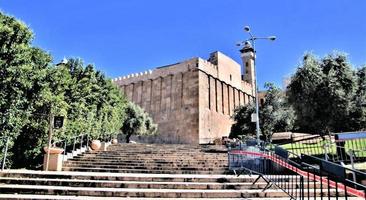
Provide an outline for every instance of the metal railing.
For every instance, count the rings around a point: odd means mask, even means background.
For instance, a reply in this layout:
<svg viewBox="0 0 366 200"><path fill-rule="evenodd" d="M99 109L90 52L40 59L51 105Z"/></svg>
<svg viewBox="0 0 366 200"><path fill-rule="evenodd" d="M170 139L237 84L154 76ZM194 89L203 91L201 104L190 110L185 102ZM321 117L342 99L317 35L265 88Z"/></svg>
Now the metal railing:
<svg viewBox="0 0 366 200"><path fill-rule="evenodd" d="M252 183L255 184L261 177L267 184L264 189L265 190L271 187L276 187L282 190L292 199L327 199L333 197L336 199L346 199L349 197L358 197L361 199L366 199L366 187L363 181L366 181L366 173L346 168L338 164L314 156L302 154L299 156L278 146L271 145L269 148L264 145L259 147L254 145L241 144L234 148L230 148L228 153L229 159L229 168L239 175L242 173L257 174L258 178Z"/></svg>
<svg viewBox="0 0 366 200"><path fill-rule="evenodd" d="M316 135L314 136L306 136L294 137L291 139L292 143L285 143L277 144L282 147L297 155L305 154L326 159L334 162L348 164L352 164L356 162L361 162L366 161L366 138L354 138L346 140L336 140L335 136L331 135L323 136Z"/></svg>
<svg viewBox="0 0 366 200"><path fill-rule="evenodd" d="M1 171L3 171L4 170L6 166L7 154L8 152L9 138L8 136L4 136L0 137L0 138L2 146L2 152L3 158L1 160Z"/></svg>
<svg viewBox="0 0 366 200"><path fill-rule="evenodd" d="M88 148L90 140L89 135L90 134L80 134L82 135L75 136L69 139L65 139L59 140L52 142L52 147L56 147L64 149L63 150L63 160L64 162L67 155L67 153L71 153L75 151L76 149L80 149L84 146L86 148ZM87 150L89 149L85 149Z"/></svg>

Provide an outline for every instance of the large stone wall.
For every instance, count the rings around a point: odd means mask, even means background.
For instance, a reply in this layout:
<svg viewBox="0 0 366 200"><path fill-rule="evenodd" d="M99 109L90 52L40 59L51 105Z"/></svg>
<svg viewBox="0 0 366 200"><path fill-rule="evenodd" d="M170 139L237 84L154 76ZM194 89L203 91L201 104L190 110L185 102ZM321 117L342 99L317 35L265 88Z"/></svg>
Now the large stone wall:
<svg viewBox="0 0 366 200"><path fill-rule="evenodd" d="M220 52L216 52L211 55L210 59L206 60L199 58L193 58L183 62L158 68L154 70L115 79L114 82L118 84L128 99L134 102L143 108L150 114L159 127L160 136L150 137L144 137L139 139L147 142L168 143L209 143L216 139L229 134L232 123L230 117L233 113L235 107L249 102L253 98L251 95L251 86L241 80L240 65Z"/></svg>
<svg viewBox="0 0 366 200"><path fill-rule="evenodd" d="M253 99L250 90L251 86L241 80L240 65L239 65L228 57L219 52L214 52L210 57L219 58L212 63L201 59L199 61L199 116L199 139L200 143L212 143L215 138L220 138L223 136L228 136L233 122L230 116L234 113L234 109L239 106L246 104Z"/></svg>
<svg viewBox="0 0 366 200"><path fill-rule="evenodd" d="M198 139L198 70L196 66L196 59L192 59L187 61L173 65L159 68L155 70L140 74L131 75L115 81L121 88L127 98L143 108L152 116L154 122L158 124L160 136L154 137L146 137L142 139L148 142L175 143L197 143Z"/></svg>

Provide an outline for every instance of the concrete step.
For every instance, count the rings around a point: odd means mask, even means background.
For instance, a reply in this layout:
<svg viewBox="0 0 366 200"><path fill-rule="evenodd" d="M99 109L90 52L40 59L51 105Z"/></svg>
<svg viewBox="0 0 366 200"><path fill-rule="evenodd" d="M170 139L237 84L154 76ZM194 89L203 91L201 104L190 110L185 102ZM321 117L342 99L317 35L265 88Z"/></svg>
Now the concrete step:
<svg viewBox="0 0 366 200"><path fill-rule="evenodd" d="M206 182L146 182L136 181L120 181L98 180L91 180L69 179L57 179L35 178L22 178L0 177L0 184L6 184L29 185L38 185L61 186L79 187L118 188L129 188L162 189L188 189L192 190L197 189L216 190L233 189L237 190L250 189L263 189L266 185L265 181L254 185L250 182L234 183L228 183Z"/></svg>
<svg viewBox="0 0 366 200"><path fill-rule="evenodd" d="M73 164L90 164L111 165L128 166L132 166L130 165L137 166L147 166L145 165L152 166L164 166L181 167L179 166L186 167L191 166L193 165L201 167L228 167L227 163L224 164L219 162L212 163L200 162L135 162L115 161L99 161L98 163L87 161L89 160L70 160L64 163L64 165Z"/></svg>
<svg viewBox="0 0 366 200"><path fill-rule="evenodd" d="M74 159L70 159L70 161L81 161L100 162L111 162L120 163L118 162L127 163L175 163L200 164L212 163L217 164L222 164L227 165L227 160L205 160L181 159L172 160L156 159L127 159L109 158L72 158Z"/></svg>
<svg viewBox="0 0 366 200"><path fill-rule="evenodd" d="M72 168L73 167L93 168L97 167L98 168L103 168L124 169L137 169L158 170L191 170L208 171L225 170L229 168L225 167L220 167L212 166L206 167L197 165L193 165L189 166L190 165L182 166L176 166L156 165L144 165L140 166L134 165L113 165L107 164L93 163L95 164L89 163L67 163L63 165L65 168L68 167Z"/></svg>
<svg viewBox="0 0 366 200"><path fill-rule="evenodd" d="M64 172L65 171L72 171L93 172L102 172L123 173L143 173L164 174L172 174L176 173L181 174L232 174L232 172L228 170L208 170L202 169L198 170L194 169L186 169L188 170L180 169L160 169L162 170L156 169L133 169L135 168L129 169L125 169L107 168L91 167L93 168L75 167L63 167Z"/></svg>
<svg viewBox="0 0 366 200"><path fill-rule="evenodd" d="M31 199L38 200L50 199L59 200L86 200L84 199L93 200L115 200L116 198L117 197L99 197L83 196L79 196L51 195L44 195L24 194L0 194L0 199L15 200ZM213 198L216 200L289 200L289 198L288 197L282 198L275 198L271 197L273 198ZM130 197L122 198L124 197L120 197L117 199L122 200L168 200L165 198L145 198L141 197L137 198ZM168 199L190 200L195 200L198 198L170 198ZM349 200L364 200L363 198L351 197L346 198ZM332 197L328 200L340 200L340 198L336 198ZM314 198L305 198L308 200L317 200Z"/></svg>
<svg viewBox="0 0 366 200"><path fill-rule="evenodd" d="M228 154L226 153L212 153L200 151L174 151L176 152L168 151L134 151L128 152L124 151L112 150L107 150L105 151L99 151L91 152L87 152L88 155L97 154L102 154L121 155L127 155L125 156L134 155L144 155L148 154L161 155L182 156L225 156Z"/></svg>
<svg viewBox="0 0 366 200"><path fill-rule="evenodd" d="M127 173L117 173L95 172L66 171L57 172L45 171L21 170L5 170L4 172L0 172L0 177L27 178L36 178L59 179L67 179L90 180L99 180L122 181L159 182L206 182L229 183L253 182L258 176L254 175L252 176L246 175L236 176L232 175L212 174L209 175L205 174L159 174ZM287 178L292 176L283 176ZM260 183L264 181L260 179Z"/></svg>
<svg viewBox="0 0 366 200"><path fill-rule="evenodd" d="M104 155L86 155L84 156L76 156L73 158L81 158L90 159L94 158L103 159L110 159L129 160L133 159L138 160L187 160L185 159L192 160L190 159L195 160L218 161L223 161L227 162L229 158L225 157L196 157L176 156L170 156L172 157L162 155L156 156L151 156L153 155L140 157L138 156L132 156Z"/></svg>
<svg viewBox="0 0 366 200"><path fill-rule="evenodd" d="M74 187L96 187L129 188L164 189L209 189L207 190L230 189L240 190L249 189L264 189L268 184L262 181L256 184L252 184L252 182L221 183L215 182L179 182L169 181L165 182L161 181L156 182L148 181L121 181L99 180L72 179L67 179L35 178L24 178L4 177L0 177L0 184L37 185L67 186ZM309 188L320 188L320 184L309 184ZM295 189L299 187L298 185L292 184L287 186L287 188L293 188ZM307 185L305 182L305 186L307 189ZM272 188L276 188L273 184Z"/></svg>
<svg viewBox="0 0 366 200"><path fill-rule="evenodd" d="M136 157L130 156L126 157L120 156L106 156L99 155L95 156L76 156L72 158L79 159L107 159L126 160L159 160L164 161L164 160L168 161L185 160L193 160L210 162L217 161L223 162L227 162L228 160L228 158L227 157L223 158L213 157L215 158L205 157L186 157L182 156L172 157L161 155L163 156L148 156L142 157L134 156Z"/></svg>
<svg viewBox="0 0 366 200"><path fill-rule="evenodd" d="M129 188L107 188L85 187L52 186L38 185L26 185L8 184L6 185L0 185L0 193L3 194L15 193L22 194L32 193L54 195L73 195L96 196L123 197L129 197L172 198L243 198L266 197L285 197L288 195L278 189L270 189L263 191L262 189L240 190L233 190L229 189L225 190L197 190L165 189L151 189ZM315 195L320 196L321 191L317 189L318 190L310 190L311 196ZM333 190L326 196L335 196L335 190ZM296 190L295 192L299 194L301 190Z"/></svg>
<svg viewBox="0 0 366 200"><path fill-rule="evenodd" d="M283 192L276 190L265 192L261 192L261 190L252 190L243 192L236 190L186 190L164 189L148 189L126 188L116 188L74 187L61 186L27 185L22 185L11 184L7 185L0 185L0 193L4 194L7 193L18 193L25 194L30 193L54 195L74 195L97 196L124 197L144 197L177 198L212 198L223 197L228 198L251 197L257 197L260 195L268 196L269 194L273 197L280 197L284 196Z"/></svg>

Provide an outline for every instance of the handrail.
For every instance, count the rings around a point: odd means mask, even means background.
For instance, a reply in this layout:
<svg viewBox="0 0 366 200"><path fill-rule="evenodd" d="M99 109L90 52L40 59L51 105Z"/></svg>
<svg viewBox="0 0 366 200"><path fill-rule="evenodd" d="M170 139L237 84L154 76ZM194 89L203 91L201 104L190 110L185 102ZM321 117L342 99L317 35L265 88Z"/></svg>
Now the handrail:
<svg viewBox="0 0 366 200"><path fill-rule="evenodd" d="M234 171L239 169L260 175L253 184L261 177L268 183L265 189L267 189L273 184L277 186L286 193L293 199L305 199L305 197L309 198L317 194L315 183L320 184L320 195L326 194L331 195L330 187L336 189L336 198L340 196L338 189L342 190L345 196L358 196L366 199L366 186L356 180L357 179L351 180L346 174L354 174L354 177L362 177L366 178L366 173L357 170L346 168L341 165L313 156L305 156L314 160L315 163L308 163L304 154L298 155L294 153L275 145L270 146L273 148L266 148L266 145L260 146L245 147L243 144L243 148L237 148L229 151L229 168ZM278 172L279 167L289 170L294 174L292 175L284 175L282 171ZM336 171L334 173L334 169L344 170L344 175L340 174ZM314 190L309 189L309 183L314 183ZM278 152L272 150L277 147L280 148ZM300 191L294 190L293 187L301 189ZM295 160L291 159L289 155L292 155ZM284 176L287 181L283 184ZM307 184L307 189L304 185ZM340 176L344 178L339 178Z"/></svg>
<svg viewBox="0 0 366 200"><path fill-rule="evenodd" d="M303 138L299 140L295 140L295 142L293 138L291 143L285 142L287 143L281 143L277 145L289 145L290 147L289 151L294 153L298 155L302 153L313 155L323 155L324 159L328 159L334 162L346 162L348 163L360 160L361 161L366 160L366 142L363 141L366 139L362 138L342 141L336 141L333 135L320 136L318 135L313 136L300 136L295 138ZM352 154L349 153L352 152Z"/></svg>
<svg viewBox="0 0 366 200"><path fill-rule="evenodd" d="M89 142L89 134L82 134L74 136L67 138L56 140L51 142L51 148L53 147L57 147L63 149L63 151L62 162L66 161L67 157L67 153L70 152L72 153L78 148L82 149L84 145L82 144L85 144L86 150L88 150ZM74 141L69 144L68 145L68 141ZM47 164L50 162L48 161L45 163Z"/></svg>
<svg viewBox="0 0 366 200"><path fill-rule="evenodd" d="M4 171L6 165L6 161L8 148L9 140L9 136L1 136L0 139L4 140L3 141L5 140L5 147L3 147L3 158L1 162L2 162L1 165L1 171Z"/></svg>

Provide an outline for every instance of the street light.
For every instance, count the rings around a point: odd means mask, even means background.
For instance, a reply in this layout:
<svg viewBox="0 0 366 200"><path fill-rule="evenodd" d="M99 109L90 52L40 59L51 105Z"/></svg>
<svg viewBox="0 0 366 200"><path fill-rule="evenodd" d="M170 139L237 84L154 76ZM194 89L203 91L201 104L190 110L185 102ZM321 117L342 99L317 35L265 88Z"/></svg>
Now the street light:
<svg viewBox="0 0 366 200"><path fill-rule="evenodd" d="M254 36L251 32L251 30L249 26L245 26L244 29L244 31L248 33L250 37L250 38L244 41L237 44L237 46L241 46L244 45L244 48L252 48L253 50L254 55L253 60L254 64L253 69L254 67L254 74L255 84L254 88L256 103L256 117L255 115L256 121L256 131L257 145L260 145L260 133L259 114L259 108L258 89L257 83L256 66L256 55L255 44L255 40L263 39L272 41L276 40L276 36L260 37Z"/></svg>

